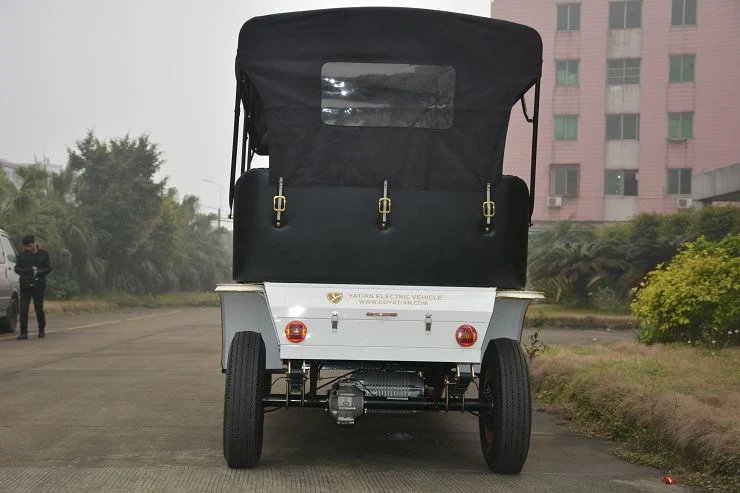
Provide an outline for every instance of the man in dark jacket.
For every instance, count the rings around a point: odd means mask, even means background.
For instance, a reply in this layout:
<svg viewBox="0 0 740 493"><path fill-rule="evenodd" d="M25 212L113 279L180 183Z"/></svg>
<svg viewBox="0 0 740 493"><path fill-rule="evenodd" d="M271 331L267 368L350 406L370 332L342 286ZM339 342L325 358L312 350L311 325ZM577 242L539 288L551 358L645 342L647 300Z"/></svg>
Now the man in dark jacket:
<svg viewBox="0 0 740 493"><path fill-rule="evenodd" d="M29 306L31 298L33 299L39 330L38 335L39 339L45 337L46 320L43 306L46 277L52 270L49 254L45 251L40 249L33 235L26 235L22 241L24 247L18 258L14 271L20 276L20 303L21 307L20 314L20 326L21 332L17 340L27 340Z"/></svg>

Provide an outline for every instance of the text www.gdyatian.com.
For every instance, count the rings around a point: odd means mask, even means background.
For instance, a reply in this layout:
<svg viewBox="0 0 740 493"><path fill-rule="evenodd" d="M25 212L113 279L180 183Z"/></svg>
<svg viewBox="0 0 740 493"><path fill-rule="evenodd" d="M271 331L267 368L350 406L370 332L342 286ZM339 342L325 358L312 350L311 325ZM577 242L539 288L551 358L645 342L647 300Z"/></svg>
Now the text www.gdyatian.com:
<svg viewBox="0 0 740 493"><path fill-rule="evenodd" d="M357 300L359 304L366 305L381 305L404 306L425 306L429 304L429 301L417 300L378 300L380 301L373 300L369 300L361 299Z"/></svg>

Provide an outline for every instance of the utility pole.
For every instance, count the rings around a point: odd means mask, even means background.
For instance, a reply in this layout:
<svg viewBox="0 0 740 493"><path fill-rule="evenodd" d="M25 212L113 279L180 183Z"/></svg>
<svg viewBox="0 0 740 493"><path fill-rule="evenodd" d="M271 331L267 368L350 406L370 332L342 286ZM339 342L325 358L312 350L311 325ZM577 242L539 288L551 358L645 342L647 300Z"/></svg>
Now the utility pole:
<svg viewBox="0 0 740 493"><path fill-rule="evenodd" d="M202 179L202 181L212 184L218 187L219 193L219 202L217 212L218 210L218 220L217 224L219 229L221 228L221 208L223 201L224 189L222 185L214 181L207 179Z"/></svg>

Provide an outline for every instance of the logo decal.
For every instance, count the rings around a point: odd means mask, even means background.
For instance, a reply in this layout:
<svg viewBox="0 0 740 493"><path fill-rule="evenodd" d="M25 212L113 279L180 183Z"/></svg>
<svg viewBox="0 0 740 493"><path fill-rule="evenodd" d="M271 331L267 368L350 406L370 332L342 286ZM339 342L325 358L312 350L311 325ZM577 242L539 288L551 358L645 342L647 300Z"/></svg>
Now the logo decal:
<svg viewBox="0 0 740 493"><path fill-rule="evenodd" d="M339 292L331 292L327 293L327 300L333 304L337 304L342 301L343 297L343 294Z"/></svg>

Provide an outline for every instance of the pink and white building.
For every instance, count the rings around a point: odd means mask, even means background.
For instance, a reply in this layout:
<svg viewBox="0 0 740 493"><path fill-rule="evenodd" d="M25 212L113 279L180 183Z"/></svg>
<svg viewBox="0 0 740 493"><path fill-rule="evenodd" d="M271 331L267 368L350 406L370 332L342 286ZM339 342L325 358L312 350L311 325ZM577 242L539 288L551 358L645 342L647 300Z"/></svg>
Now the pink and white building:
<svg viewBox="0 0 740 493"><path fill-rule="evenodd" d="M494 0L491 17L527 24L541 32L544 48L534 225L566 219L588 222L623 221L640 212L672 213L691 206L691 177L740 162L740 0L580 0ZM529 179L530 129L517 105L513 111L507 145L505 172ZM532 93L527 106L533 108Z"/></svg>

